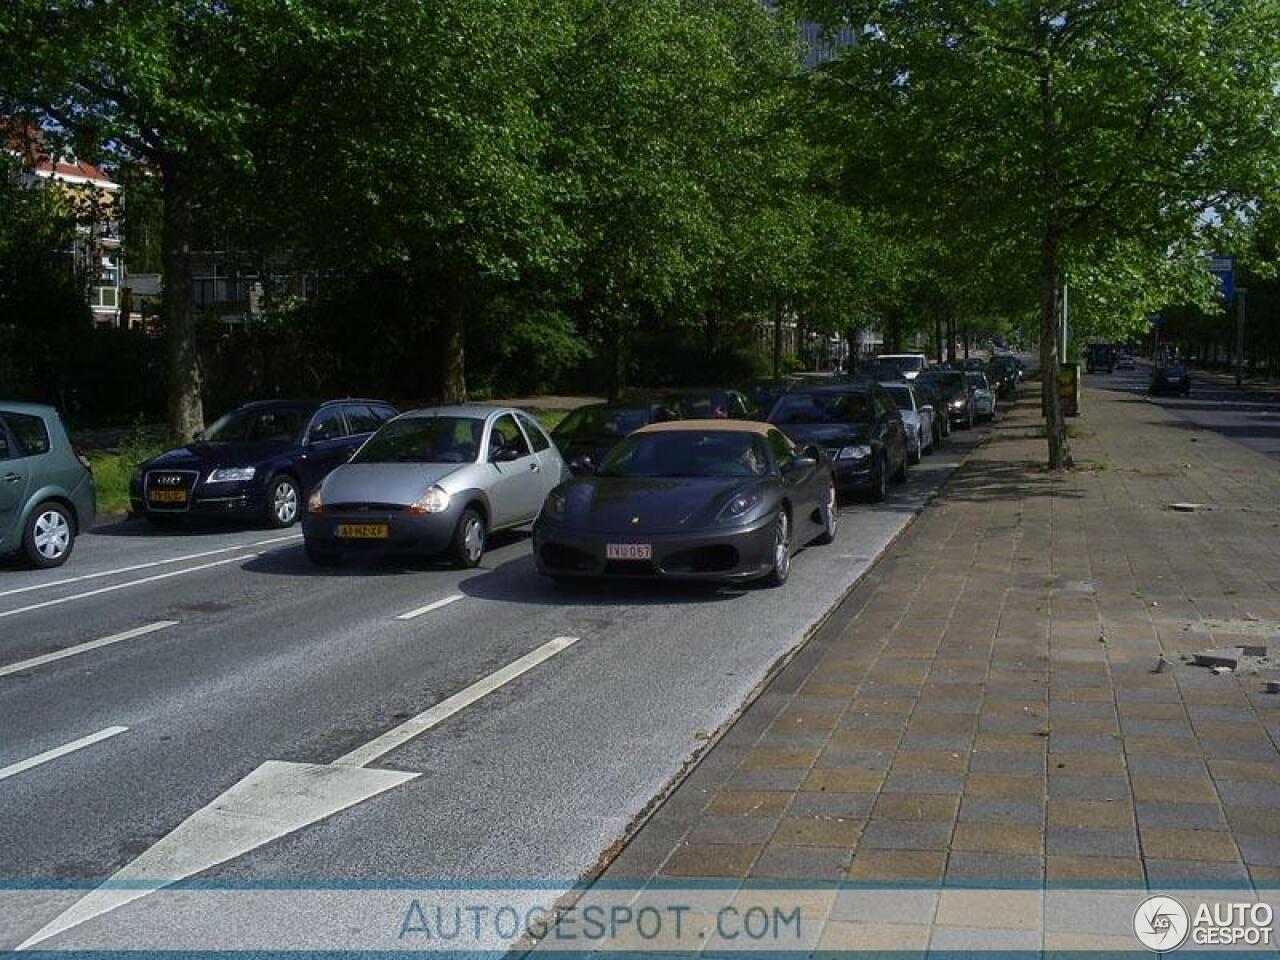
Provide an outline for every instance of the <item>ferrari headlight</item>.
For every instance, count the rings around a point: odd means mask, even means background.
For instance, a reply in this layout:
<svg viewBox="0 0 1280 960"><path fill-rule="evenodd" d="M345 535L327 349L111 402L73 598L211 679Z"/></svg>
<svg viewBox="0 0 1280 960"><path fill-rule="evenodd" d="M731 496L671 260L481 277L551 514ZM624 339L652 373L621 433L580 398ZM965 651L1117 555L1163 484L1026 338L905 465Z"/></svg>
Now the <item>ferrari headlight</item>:
<svg viewBox="0 0 1280 960"><path fill-rule="evenodd" d="M838 460L859 460L864 459L870 456L871 450L870 445L854 445L841 448L836 458Z"/></svg>
<svg viewBox="0 0 1280 960"><path fill-rule="evenodd" d="M722 509L719 515L719 519L733 519L744 515L760 503L763 499L761 494L757 492L746 492L733 497Z"/></svg>
<svg viewBox="0 0 1280 960"><path fill-rule="evenodd" d="M206 481L208 483L235 482L242 482L252 480L256 473L256 468L251 467L231 467L217 468L211 471Z"/></svg>
<svg viewBox="0 0 1280 960"><path fill-rule="evenodd" d="M553 519L561 519L564 515L567 499L565 494L553 491L545 498L542 509L542 513Z"/></svg>
<svg viewBox="0 0 1280 960"><path fill-rule="evenodd" d="M440 513L448 508L450 501L450 495L439 486L433 486L414 502L409 508L410 513L423 514Z"/></svg>

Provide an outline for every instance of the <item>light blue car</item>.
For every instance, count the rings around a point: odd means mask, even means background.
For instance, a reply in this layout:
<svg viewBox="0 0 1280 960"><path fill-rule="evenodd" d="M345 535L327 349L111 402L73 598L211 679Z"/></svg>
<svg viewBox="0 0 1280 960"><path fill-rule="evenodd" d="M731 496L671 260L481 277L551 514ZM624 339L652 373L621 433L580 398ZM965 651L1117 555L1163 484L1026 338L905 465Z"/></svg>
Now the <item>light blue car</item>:
<svg viewBox="0 0 1280 960"><path fill-rule="evenodd" d="M56 409L44 405L0 401L0 554L22 553L30 564L41 569L60 566L71 556L77 534L93 525L96 512L95 489L90 465L72 446Z"/></svg>

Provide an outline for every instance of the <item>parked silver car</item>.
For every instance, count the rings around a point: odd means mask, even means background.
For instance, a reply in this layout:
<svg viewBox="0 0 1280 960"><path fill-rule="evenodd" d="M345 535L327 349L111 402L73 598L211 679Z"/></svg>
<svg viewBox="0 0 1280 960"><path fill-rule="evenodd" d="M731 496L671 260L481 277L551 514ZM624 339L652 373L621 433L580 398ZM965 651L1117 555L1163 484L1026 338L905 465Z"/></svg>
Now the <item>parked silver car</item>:
<svg viewBox="0 0 1280 960"><path fill-rule="evenodd" d="M893 399L899 410L906 430L909 460L913 463L919 463L923 454L932 451L934 432L934 408L924 400L910 383L891 381L881 384Z"/></svg>
<svg viewBox="0 0 1280 960"><path fill-rule="evenodd" d="M58 567L71 556L77 535L93 525L96 507L93 477L88 463L72 446L56 409L40 404L5 402L0 403L0 554L21 551L31 565L40 568Z"/></svg>
<svg viewBox="0 0 1280 960"><path fill-rule="evenodd" d="M449 555L458 566L474 567L482 560L487 534L533 521L549 491L570 475L561 455L544 430L528 414L513 408L470 405L413 411L387 422L358 449L349 462L333 470L310 495L303 523L306 552L312 561L325 566L339 561L343 555L374 550Z"/></svg>
<svg viewBox="0 0 1280 960"><path fill-rule="evenodd" d="M996 414L996 395L985 373L971 371L966 371L965 375L974 397L977 418L994 421Z"/></svg>

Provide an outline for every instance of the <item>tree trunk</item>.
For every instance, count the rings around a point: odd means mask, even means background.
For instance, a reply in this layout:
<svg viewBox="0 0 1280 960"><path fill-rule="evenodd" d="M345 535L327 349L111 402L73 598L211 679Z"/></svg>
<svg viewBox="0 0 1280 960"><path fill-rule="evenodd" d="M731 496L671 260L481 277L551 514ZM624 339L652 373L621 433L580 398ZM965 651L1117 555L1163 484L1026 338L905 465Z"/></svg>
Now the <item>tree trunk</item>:
<svg viewBox="0 0 1280 960"><path fill-rule="evenodd" d="M610 366L609 375L609 402L618 402L626 385L628 356L627 352L628 338L628 325L622 309L614 307L610 312L607 327L611 332L609 351Z"/></svg>
<svg viewBox="0 0 1280 960"><path fill-rule="evenodd" d="M184 444L203 428L202 381L190 259L194 233L194 186L187 172L177 162L161 165L163 216L162 254L163 272L162 316L167 355L168 395L167 426L171 439Z"/></svg>
<svg viewBox="0 0 1280 960"><path fill-rule="evenodd" d="M1073 463L1058 391L1058 379L1062 346L1058 310L1058 276L1057 272L1058 240L1055 226L1047 226L1042 237L1040 276L1040 341L1042 384L1042 401L1048 445L1048 465L1051 470L1069 469Z"/></svg>
<svg viewBox="0 0 1280 960"><path fill-rule="evenodd" d="M947 360L953 363L956 359L955 345L956 341L956 323L954 315L949 314L946 321L947 333Z"/></svg>
<svg viewBox="0 0 1280 960"><path fill-rule="evenodd" d="M934 320L934 328L937 359L940 364L945 361L943 333L943 325L941 313L935 313Z"/></svg>
<svg viewBox="0 0 1280 960"><path fill-rule="evenodd" d="M963 329L963 345L964 359L968 360L970 357L970 329L967 323Z"/></svg>
<svg viewBox="0 0 1280 960"><path fill-rule="evenodd" d="M464 403L468 400L465 371L465 295L461 285L446 278L441 307L442 356L441 375L441 393L444 403Z"/></svg>

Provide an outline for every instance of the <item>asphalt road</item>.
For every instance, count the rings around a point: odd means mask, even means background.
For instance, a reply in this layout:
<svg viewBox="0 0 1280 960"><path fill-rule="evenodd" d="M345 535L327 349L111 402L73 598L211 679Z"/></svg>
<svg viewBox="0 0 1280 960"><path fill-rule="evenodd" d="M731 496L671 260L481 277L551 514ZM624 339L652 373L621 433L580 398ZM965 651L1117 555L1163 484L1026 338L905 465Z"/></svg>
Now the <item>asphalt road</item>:
<svg viewBox="0 0 1280 960"><path fill-rule="evenodd" d="M1280 399L1271 394L1238 389L1227 377L1199 373L1193 370L1191 395L1186 398L1165 396L1150 398L1150 402L1181 418L1189 431L1204 430L1213 431L1260 452L1280 458ZM1111 374L1091 374L1085 376L1084 385L1096 388L1107 388L1146 395L1151 379L1151 368L1141 361L1135 371L1117 371Z"/></svg>
<svg viewBox="0 0 1280 960"><path fill-rule="evenodd" d="M887 504L846 504L837 543L801 552L785 588L716 590L645 584L560 588L535 574L526 535L514 534L494 545L480 570L462 572L428 562L409 566L372 563L322 571L308 565L298 533L225 529L160 533L137 521L104 527L83 537L71 562L58 572L0 568L0 897L0 948L19 944L135 858L158 879L193 846L216 850L212 868L185 873L211 883L358 885L534 883L553 893L567 889L588 871L763 681L773 663L799 645L879 555L985 431L954 433L948 449L925 459ZM274 780L246 820L269 835L227 855L226 840L239 829L230 801L213 828L203 821L208 806L270 760L306 775L326 772L347 754L459 695L469 701L425 732L356 767L355 780L390 770L417 774L328 816L305 813L324 790L295 786L277 796ZM214 921L194 908L175 921L173 902L145 898L43 941L41 947L128 947ZM498 689L467 693L470 686L538 650L543 659ZM182 848L157 868L158 840ZM195 814L199 827L169 836ZM401 620L438 600L446 604ZM269 831L292 816L298 825ZM283 946L298 942L282 927Z"/></svg>

